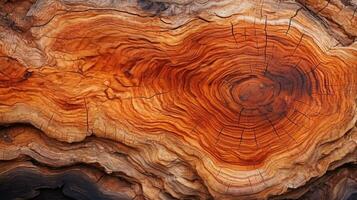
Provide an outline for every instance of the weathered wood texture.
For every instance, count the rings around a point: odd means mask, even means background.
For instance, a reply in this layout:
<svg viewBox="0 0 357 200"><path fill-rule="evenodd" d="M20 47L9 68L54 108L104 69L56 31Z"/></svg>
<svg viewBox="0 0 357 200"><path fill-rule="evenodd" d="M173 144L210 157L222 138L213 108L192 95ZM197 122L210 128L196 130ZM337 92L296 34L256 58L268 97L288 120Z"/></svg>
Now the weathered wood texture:
<svg viewBox="0 0 357 200"><path fill-rule="evenodd" d="M30 1L0 1L0 121L1 125L0 158L4 163L0 175L0 180L16 177L39 176L38 183L42 186L46 179L53 185L61 185L63 178L80 168L87 169L77 175L88 181L82 184L82 199L96 187L96 195L106 198L122 197L132 199L276 199L289 198L315 199L319 197L329 199L353 198L356 191L356 154L357 44L355 40L357 33L356 2L343 0L321 1L250 1L246 0L200 1L193 0L129 1L34 0ZM95 181L97 174L108 177L109 181L101 183ZM331 185L324 186L325 181Z"/></svg>

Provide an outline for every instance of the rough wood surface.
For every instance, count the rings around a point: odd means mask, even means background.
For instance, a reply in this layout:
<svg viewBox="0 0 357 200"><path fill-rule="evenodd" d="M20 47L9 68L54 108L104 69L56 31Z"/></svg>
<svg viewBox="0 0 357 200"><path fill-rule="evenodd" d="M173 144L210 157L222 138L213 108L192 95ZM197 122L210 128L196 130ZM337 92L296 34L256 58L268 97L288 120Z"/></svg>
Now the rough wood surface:
<svg viewBox="0 0 357 200"><path fill-rule="evenodd" d="M90 165L91 169L80 176L91 176L95 167L103 173L114 173L113 178L130 185L108 185L109 189L129 198L158 199L231 199L314 198L323 194L316 192L306 192L316 184L316 180L326 180L337 184L322 190L327 199L349 198L356 189L346 190L336 182L355 176L356 151L357 47L355 40L357 34L356 1L319 1L247 1L243 0L205 1L187 0L145 1L124 1L38 0L34 1L0 1L0 123L5 127L1 131L1 160L12 163L13 174L32 174L31 170L21 169L31 165L45 179L47 174L55 173L50 168L61 168L58 177L65 176L69 169L61 169L81 163ZM102 185L89 180L89 184L103 193ZM33 163L23 165L19 159L31 160ZM0 178L9 176L6 171L0 170ZM323 176L328 170L338 175ZM339 173L342 165L347 167Z"/></svg>
<svg viewBox="0 0 357 200"><path fill-rule="evenodd" d="M33 199L40 200L53 199L57 200L84 199L102 200L117 199L125 200L128 199L144 199L138 197L128 183L124 181L102 173L97 170L89 168L85 166L75 166L67 168L63 168L55 170L37 166L30 163L31 162L21 162L1 163L0 168L2 171L0 179L1 183L0 190L2 194L1 199Z"/></svg>
<svg viewBox="0 0 357 200"><path fill-rule="evenodd" d="M327 173L323 176L317 180L313 180L307 184L297 189L280 196L271 199L307 199L311 200L316 199L344 199L353 200L357 198L356 187L357 189L357 175L356 164L352 165L345 165L333 171Z"/></svg>

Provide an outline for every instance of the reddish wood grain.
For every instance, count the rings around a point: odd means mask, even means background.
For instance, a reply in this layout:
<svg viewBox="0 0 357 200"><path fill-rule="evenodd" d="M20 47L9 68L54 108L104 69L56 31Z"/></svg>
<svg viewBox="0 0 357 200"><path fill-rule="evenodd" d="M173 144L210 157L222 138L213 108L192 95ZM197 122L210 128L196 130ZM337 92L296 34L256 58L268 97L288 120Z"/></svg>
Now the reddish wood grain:
<svg viewBox="0 0 357 200"><path fill-rule="evenodd" d="M46 3L27 6L27 21L14 21L15 28L5 24L1 26L5 31L0 39L0 122L4 124L29 123L50 137L63 142L74 143L81 142L91 136L110 139L147 153L141 158L147 162L170 166L178 160L187 163L195 169L212 197L219 199L264 199L302 185L312 178L323 175L333 163L343 159L357 147L354 138L356 133L352 130L356 121L357 73L356 45L351 38L355 38L353 5L345 5L340 2L326 5L322 11L314 2L298 3L272 1L265 3L242 1L242 6L230 1L200 3L195 1L189 3L145 2L123 5L67 3L60 1L50 1ZM348 22L330 19L327 14L336 15L335 8L341 8L344 15L352 17ZM323 26L322 18L328 20L329 27ZM22 16L24 10L18 9L17 15ZM3 12L9 12L11 6L7 5ZM341 24L338 28L331 24ZM196 11L191 13L188 8Z"/></svg>

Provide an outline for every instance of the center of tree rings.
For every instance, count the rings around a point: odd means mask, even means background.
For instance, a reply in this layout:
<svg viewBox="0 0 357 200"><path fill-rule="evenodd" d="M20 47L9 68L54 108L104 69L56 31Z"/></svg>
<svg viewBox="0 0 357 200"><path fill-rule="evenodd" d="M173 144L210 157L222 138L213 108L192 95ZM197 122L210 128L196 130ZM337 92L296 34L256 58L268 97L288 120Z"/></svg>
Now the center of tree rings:
<svg viewBox="0 0 357 200"><path fill-rule="evenodd" d="M274 96L276 96L278 87L274 82L267 78L263 77L252 76L247 78L246 78L236 82L232 85L231 94L235 102L239 104L243 107L247 109L256 109L261 106L269 104L274 100Z"/></svg>

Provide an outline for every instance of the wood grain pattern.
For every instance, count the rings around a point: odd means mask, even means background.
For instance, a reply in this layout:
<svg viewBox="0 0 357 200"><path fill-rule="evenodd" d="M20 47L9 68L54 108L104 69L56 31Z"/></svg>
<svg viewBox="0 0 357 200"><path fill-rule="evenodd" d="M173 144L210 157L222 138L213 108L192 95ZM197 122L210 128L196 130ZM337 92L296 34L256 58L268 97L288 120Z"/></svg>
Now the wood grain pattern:
<svg viewBox="0 0 357 200"><path fill-rule="evenodd" d="M27 199L37 199L35 200L46 199L66 200L75 199L100 199L104 200L117 199L144 199L137 197L128 184L112 177L101 173L96 170L82 166L78 166L57 170L51 170L31 164L27 162L12 162L10 165L2 164L1 167L2 172L0 179L1 184L0 189L3 199L14 199L18 198Z"/></svg>
<svg viewBox="0 0 357 200"><path fill-rule="evenodd" d="M47 136L53 138L46 148L68 146L85 145L88 138L94 141L109 138L110 143L125 146L121 151L136 161L128 160L124 164L138 171L129 176L142 187L141 195L149 199L165 198L165 194L180 199L193 197L201 199L267 199L308 183L310 179L319 177L343 164L356 161L356 157L351 155L356 149L357 50L355 40L357 23L355 15L356 5L348 1L305 1L299 2L263 1L136 1L111 2L107 1L39 1L2 2L0 11L3 17L0 21L0 122L5 125L21 123L30 124L36 128L13 125L11 129L19 135L21 143L44 142L38 135L43 133ZM73 156L51 164L58 167L83 155L82 163L92 163L91 159L96 159L96 148L76 154L64 153ZM20 143L4 143L3 160L12 160L23 154L29 154L19 148ZM103 152L107 157L100 162L114 162L113 150L105 148ZM47 163L49 158L30 155L39 162ZM158 177L150 181L144 171ZM123 168L117 171L129 175ZM60 147L57 152L67 152ZM170 170L170 175L163 173Z"/></svg>

